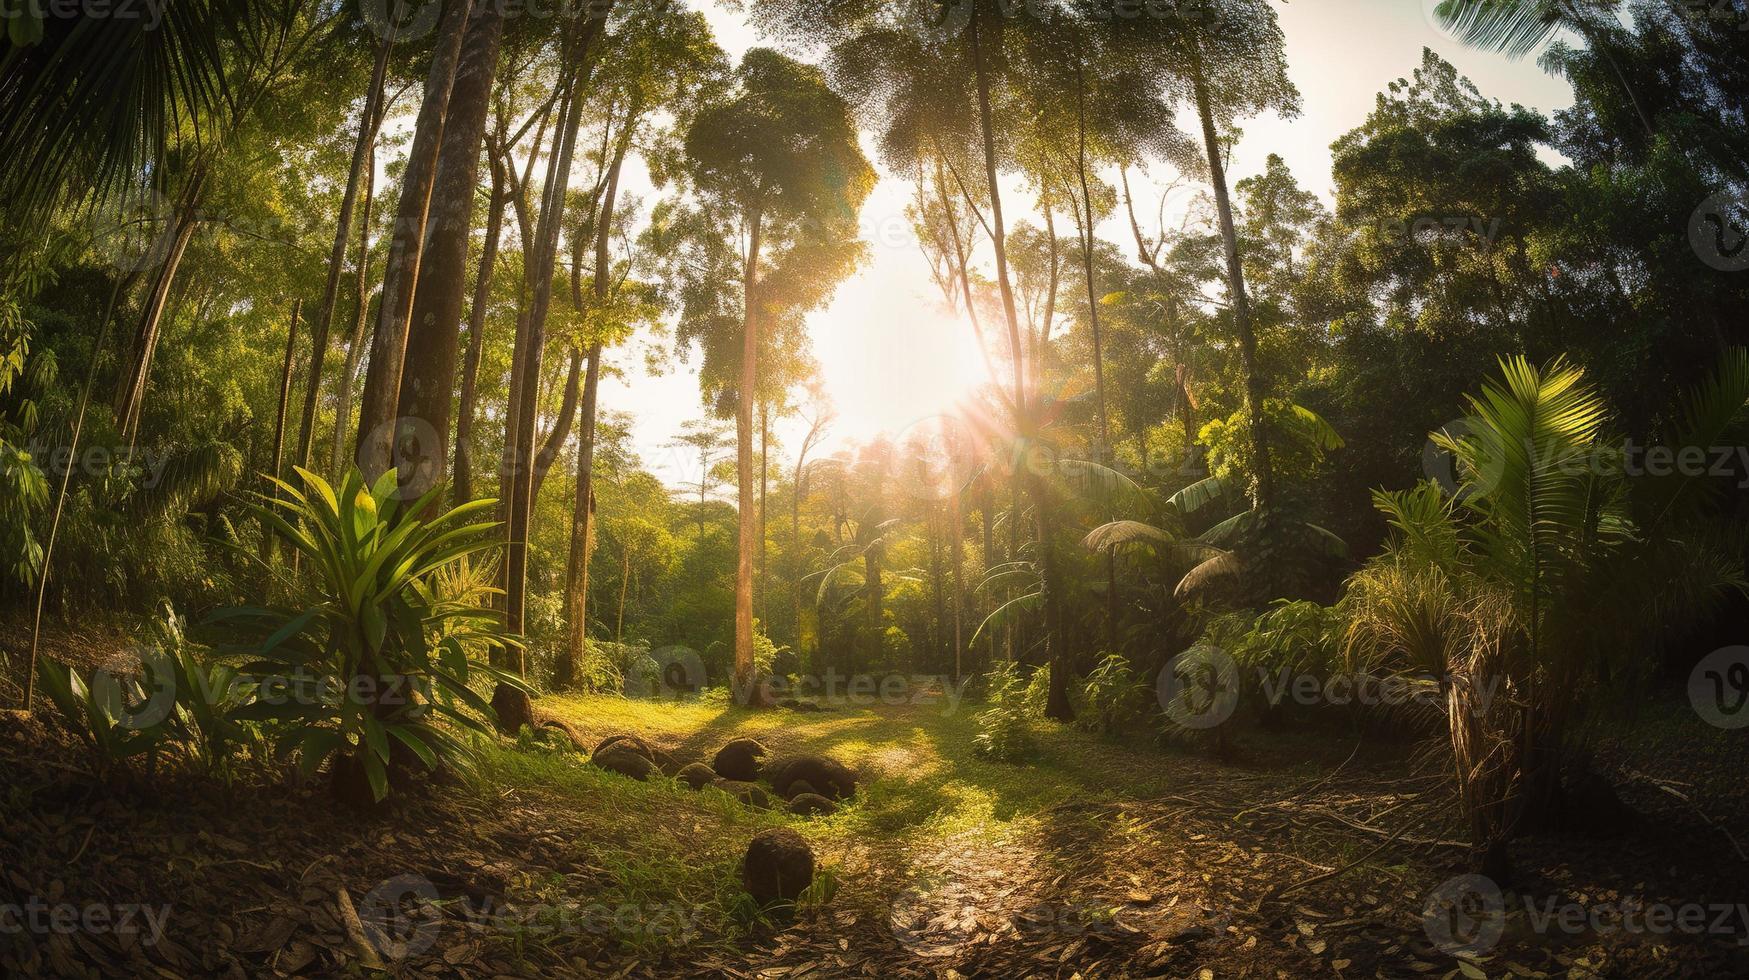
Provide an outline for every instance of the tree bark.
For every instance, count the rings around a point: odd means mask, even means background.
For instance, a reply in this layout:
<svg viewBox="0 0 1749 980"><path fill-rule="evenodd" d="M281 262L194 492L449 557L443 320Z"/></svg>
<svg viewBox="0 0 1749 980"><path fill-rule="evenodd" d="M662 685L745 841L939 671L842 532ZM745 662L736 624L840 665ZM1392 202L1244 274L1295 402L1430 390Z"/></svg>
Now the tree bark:
<svg viewBox="0 0 1749 980"><path fill-rule="evenodd" d="M602 28L607 10L588 19L565 61L570 67L564 114L558 129L558 152L550 159L541 205L541 220L536 236L531 300L525 317L519 319L516 348L522 382L516 391L515 430L507 436L513 464L506 474L509 485L504 597L508 626L515 634L524 632L525 624L529 522L531 518L537 399L545 336L545 323L551 297L552 275L576 140L583 104L583 88L590 49ZM500 728L510 733L533 721L533 711L527 695L502 683L495 689L492 701ZM511 652L512 666L519 674L526 671L526 657L519 648Z"/></svg>
<svg viewBox="0 0 1749 980"><path fill-rule="evenodd" d="M282 469L286 416L289 408L290 396L296 356L296 348L301 305L301 300L293 300L287 343L282 368L282 374L271 455L271 475L277 479L282 477ZM261 553L264 560L271 560L275 547L276 538L271 529L264 523L262 528L263 536ZM276 497L280 496L277 486L272 493Z"/></svg>
<svg viewBox="0 0 1749 980"><path fill-rule="evenodd" d="M748 216L749 233L743 282L744 315L741 374L736 419L738 506L738 537L734 624L734 689L745 704L752 705L758 696L754 689L752 580L754 547L752 538L757 529L752 474L752 407L756 397L758 336L756 312L762 215L756 204Z"/></svg>
<svg viewBox="0 0 1749 980"><path fill-rule="evenodd" d="M1193 67L1193 88L1201 123L1227 265L1234 326L1240 345L1245 378L1245 399L1253 458L1253 475L1256 484L1253 505L1256 510L1269 510L1274 502L1274 480L1264 417L1265 390L1257 360L1257 349L1226 179L1208 91L1199 64Z"/></svg>
<svg viewBox="0 0 1749 980"><path fill-rule="evenodd" d="M312 357L306 385L295 457L297 466L309 467L318 402L333 314L338 298L340 283L360 186L365 180L364 171L382 112L387 66L393 43L392 33L380 43L365 103L359 116L358 135L353 149L347 183L343 194L320 307L312 324Z"/></svg>
<svg viewBox="0 0 1749 980"><path fill-rule="evenodd" d="M1103 362L1102 332L1093 260L1094 218L1087 175L1086 128L1086 100L1084 71L1078 49L1076 55L1077 107L1077 171L1081 192L1080 208L1085 218L1080 220L1085 284L1092 338L1096 395L1100 432L1097 462L1111 466L1111 440ZM1114 548L1107 548L1105 556L1106 586L1106 654L1116 653L1118 649L1117 631L1118 605ZM1115 514L1108 509L1107 516L1115 519Z"/></svg>
<svg viewBox="0 0 1749 980"><path fill-rule="evenodd" d="M502 168L495 156L492 160L492 186L487 218L486 233L469 318L469 341L463 364L454 446L453 476L454 500L461 503L474 499L472 428L478 397L478 374L483 351L483 339L493 271L499 247L506 201Z"/></svg>
<svg viewBox="0 0 1749 980"><path fill-rule="evenodd" d="M533 463L531 501L537 501L544 479L569 437L577 414L586 354L580 346L572 349L559 409L552 428L541 441Z"/></svg>
<svg viewBox="0 0 1749 980"><path fill-rule="evenodd" d="M178 269L197 225L196 208L204 181L201 171L196 171L185 190L172 227L163 247L161 264L139 322L126 370L118 387L115 405L115 416L118 433L131 446L136 438L140 414L152 362Z"/></svg>
<svg viewBox="0 0 1749 980"><path fill-rule="evenodd" d="M402 485L419 494L443 481L450 454L445 442L449 434L466 279L465 274L478 182L478 168L500 48L503 20L497 4L487 3L473 16L456 66L427 213L424 244L415 260L419 274L410 314L396 413L402 426L412 425L414 439L396 445L395 464L402 469Z"/></svg>
<svg viewBox="0 0 1749 980"><path fill-rule="evenodd" d="M430 204L436 180L442 137L463 43L470 30L472 0L450 0L444 10L404 175L392 239L385 268L377 321L361 404L355 452L368 483L392 467L398 406L413 303L424 245Z"/></svg>
<svg viewBox="0 0 1749 980"><path fill-rule="evenodd" d="M353 392L364 353L369 304L370 231L374 197L375 178L374 171L375 150L374 140L367 154L364 201L362 206L355 266L355 301L347 351L338 385L334 428L329 463L330 473L338 473L342 468L353 399Z"/></svg>
<svg viewBox="0 0 1749 980"><path fill-rule="evenodd" d="M594 509L593 466L602 345L598 340L589 349L584 387L572 525L567 563L565 595L567 638L555 665L555 684L574 682L576 665L584 655L587 635L587 591ZM610 244L619 175L624 156L623 150L610 166L596 229L593 292L598 303L607 300L610 281ZM621 618L623 622L624 587L622 583ZM616 644L621 640L616 626Z"/></svg>

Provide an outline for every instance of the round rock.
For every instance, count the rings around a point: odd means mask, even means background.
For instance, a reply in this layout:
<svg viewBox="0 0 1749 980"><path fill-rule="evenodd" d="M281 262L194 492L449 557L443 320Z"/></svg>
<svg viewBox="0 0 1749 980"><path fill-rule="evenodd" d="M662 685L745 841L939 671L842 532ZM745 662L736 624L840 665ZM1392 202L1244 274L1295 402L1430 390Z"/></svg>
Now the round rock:
<svg viewBox="0 0 1749 980"><path fill-rule="evenodd" d="M794 902L813 881L814 858L807 842L799 833L787 828L775 828L760 832L750 842L743 861L742 870L743 882L748 892L761 903Z"/></svg>
<svg viewBox="0 0 1749 980"><path fill-rule="evenodd" d="M759 777L766 751L762 744L750 738L736 738L725 744L714 757L713 768L717 774L726 779L751 782Z"/></svg>

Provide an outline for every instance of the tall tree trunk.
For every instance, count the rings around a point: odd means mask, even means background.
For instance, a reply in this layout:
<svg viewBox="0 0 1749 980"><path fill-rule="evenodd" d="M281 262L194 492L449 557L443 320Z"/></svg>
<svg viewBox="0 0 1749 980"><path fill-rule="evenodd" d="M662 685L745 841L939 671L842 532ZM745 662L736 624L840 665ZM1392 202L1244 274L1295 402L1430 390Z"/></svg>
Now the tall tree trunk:
<svg viewBox="0 0 1749 980"><path fill-rule="evenodd" d="M312 357L306 382L297 447L294 458L298 466L309 467L318 402L333 313L337 303L347 247L350 241L353 216L373 140L382 116L387 65L393 45L392 21L389 34L380 44L364 106L360 112L357 136L352 154L347 183L343 193L320 306L312 324Z"/></svg>
<svg viewBox="0 0 1749 980"><path fill-rule="evenodd" d="M1077 86L1077 174L1081 190L1080 205L1082 212L1077 222L1081 227L1083 268L1092 338L1096 397L1100 431L1098 462L1104 465L1113 465L1103 360L1102 330L1093 259L1094 217L1087 174L1088 164L1086 148L1086 100L1084 70L1077 49L1075 70ZM1115 564L1115 548L1107 548L1105 556L1106 586L1106 654L1118 652L1117 628L1118 604ZM1107 516L1114 519L1116 514L1108 510Z"/></svg>
<svg viewBox="0 0 1749 980"><path fill-rule="evenodd" d="M378 316L360 409L356 454L368 482L391 468L397 431L396 419L414 297L425 241L429 208L437 175L442 138L463 43L470 31L472 0L449 0L444 10L403 179L394 230L385 267Z"/></svg>
<svg viewBox="0 0 1749 980"><path fill-rule="evenodd" d="M283 474L282 466L286 423L295 364L297 339L301 306L301 300L293 300L287 343L282 368L282 373L271 454L271 473L274 478L281 478ZM271 560L277 538L264 521L262 529L263 536L261 553L264 560ZM275 487L274 496L279 497L279 491Z"/></svg>
<svg viewBox="0 0 1749 980"><path fill-rule="evenodd" d="M478 167L499 54L503 20L497 4L485 3L472 18L455 72L427 213L424 245L415 261L419 272L409 320L396 414L402 426L412 426L413 439L396 445L395 460L408 493L423 493L443 480L450 455L446 441L449 435L466 280L465 275L478 183Z"/></svg>
<svg viewBox="0 0 1749 980"><path fill-rule="evenodd" d="M459 503L474 499L472 427L477 407L479 367L483 353L483 339L493 271L498 251L506 202L502 167L494 156L492 160L492 187L488 210L486 232L469 318L469 341L463 364L455 433L453 472L454 499Z"/></svg>
<svg viewBox="0 0 1749 980"><path fill-rule="evenodd" d="M1023 349L1008 268L989 93L989 81L984 63L980 33L980 8L974 6L968 33L971 42L987 183L991 196L992 238L999 283L1014 359L1015 405L1018 443L1023 447L1015 461L1033 501L1041 556L1041 591L1046 613L1046 656L1054 666L1046 710L1047 717L1066 721L1074 717L1067 693L1069 666L1066 646L1058 629L1056 568L1047 490L1038 475L1030 473L1033 425L1028 408Z"/></svg>
<svg viewBox="0 0 1749 980"><path fill-rule="evenodd" d="M749 234L743 279L744 307L742 359L736 421L738 504L738 536L734 626L734 690L750 706L758 699L754 689L752 580L753 576L753 537L757 528L752 473L752 408L757 395L757 356L758 352L757 297L762 214L756 205L748 216Z"/></svg>
<svg viewBox="0 0 1749 980"><path fill-rule="evenodd" d="M765 623L768 633L770 629L766 607L767 533L766 505L768 490L768 446L769 436L768 405L762 401L760 405L760 470L758 507L759 529L755 590L757 618Z"/></svg>
<svg viewBox="0 0 1749 980"><path fill-rule="evenodd" d="M866 628L868 636L868 651L864 666L871 672L878 668L883 648L883 610L884 596L881 569L881 558L876 545L870 545L864 552L866 593L865 600Z"/></svg>
<svg viewBox="0 0 1749 980"><path fill-rule="evenodd" d="M587 633L587 591L594 509L593 469L602 345L598 340L589 349L584 386L571 534L567 562L565 596L567 639L555 663L555 684L574 682L576 665L584 655ZM596 227L593 290L597 304L605 303L610 289L611 267L609 251L619 176L624 157L623 149L616 157L609 170ZM622 583L620 613L623 621L624 587ZM620 641L616 625L616 644Z"/></svg>
<svg viewBox="0 0 1749 980"><path fill-rule="evenodd" d="M140 414L151 366L179 266L197 225L196 211L204 183L203 171L196 170L184 191L171 228L162 240L161 264L141 316L125 371L118 386L115 404L115 416L118 433L131 446L136 438ZM161 247L154 243L154 255Z"/></svg>
<svg viewBox="0 0 1749 980"><path fill-rule="evenodd" d="M554 265L576 139L584 102L583 89L593 42L601 32L608 10L600 10L600 15L588 18L564 62L570 67L564 115L558 129L558 152L551 158L541 202L541 219L534 243L536 251L531 299L526 317L520 319L516 347L523 382L517 391L514 432L510 436L514 463L505 476L509 481L505 586L505 607L510 630L521 634L525 627L529 522L531 518L537 399ZM492 701L500 728L511 733L533 721L533 708L526 694L501 683L495 690ZM526 658L519 649L511 652L512 667L522 674L526 669Z"/></svg>
<svg viewBox="0 0 1749 980"><path fill-rule="evenodd" d="M1024 418L1026 402L1024 371L1024 354L1007 260L1004 222L989 93L990 87L984 64L980 28L981 16L979 7L974 6L968 32L974 67L986 179L991 203L991 235L999 286L1013 358L1014 403L1018 414Z"/></svg>
<svg viewBox="0 0 1749 980"><path fill-rule="evenodd" d="M953 616L953 677L955 685L959 683L963 670L962 658L964 650L963 631L963 618L964 600L962 575L964 562L964 517L962 507L962 496L957 467L950 501L952 518L950 560L952 564Z"/></svg>
<svg viewBox="0 0 1749 980"><path fill-rule="evenodd" d="M826 423L828 417L823 411L814 421L802 443L796 464L792 488L791 514L792 518L791 538L792 590L794 621L793 643L798 656L804 653L802 639L803 614L802 593L802 572L803 563L799 531L799 514L802 501L806 493L806 459L816 439Z"/></svg>
<svg viewBox="0 0 1749 980"><path fill-rule="evenodd" d="M1256 509L1269 510L1274 502L1273 470L1264 419L1265 391L1257 359L1257 348L1227 185L1209 94L1199 64L1193 65L1193 88L1201 123L1226 259L1234 325L1240 346L1245 379L1245 398L1256 488L1253 503Z"/></svg>
<svg viewBox="0 0 1749 980"><path fill-rule="evenodd" d="M337 389L335 419L329 463L329 472L337 474L343 467L354 389L365 349L369 302L370 234L375 182L374 170L375 150L374 141L367 154L364 201L361 210L354 283L355 298L347 351Z"/></svg>

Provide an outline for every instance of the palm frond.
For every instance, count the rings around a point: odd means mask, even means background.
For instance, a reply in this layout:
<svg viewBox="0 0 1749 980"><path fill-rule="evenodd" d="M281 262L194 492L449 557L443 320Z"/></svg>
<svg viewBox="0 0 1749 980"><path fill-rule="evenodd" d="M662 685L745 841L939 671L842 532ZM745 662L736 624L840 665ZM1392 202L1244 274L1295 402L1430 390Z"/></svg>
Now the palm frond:
<svg viewBox="0 0 1749 980"><path fill-rule="evenodd" d="M1193 513L1215 501L1226 499L1234 488L1231 480L1217 476L1210 476L1186 486L1173 494L1167 501L1181 513L1186 514Z"/></svg>
<svg viewBox="0 0 1749 980"><path fill-rule="evenodd" d="M1561 5L1543 0L1443 0L1435 9L1435 15L1443 26L1454 33L1461 41L1472 46L1505 54L1512 59L1522 58L1548 41L1563 25Z"/></svg>
<svg viewBox="0 0 1749 980"><path fill-rule="evenodd" d="M1241 576L1243 572L1243 561L1233 553L1222 551L1196 565L1180 581L1174 590L1174 595L1183 598L1212 587L1227 580Z"/></svg>
<svg viewBox="0 0 1749 980"><path fill-rule="evenodd" d="M86 189L100 196L162 158L174 132L196 134L230 98L226 81L226 60L252 59L259 40L248 25L266 9L259 1L192 0L163 6L161 22L142 16L49 18L41 43L12 49L0 63L0 157L9 162L0 179L0 196L26 213L38 213L57 200L75 175L87 183Z"/></svg>

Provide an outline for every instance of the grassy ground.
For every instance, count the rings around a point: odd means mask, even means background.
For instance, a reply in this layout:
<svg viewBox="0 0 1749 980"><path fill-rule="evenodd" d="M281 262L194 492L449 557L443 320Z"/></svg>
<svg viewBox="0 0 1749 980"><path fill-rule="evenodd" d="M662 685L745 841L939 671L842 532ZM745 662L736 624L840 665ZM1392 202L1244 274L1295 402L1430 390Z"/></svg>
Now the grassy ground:
<svg viewBox="0 0 1749 980"><path fill-rule="evenodd" d="M707 761L728 738L755 737L773 752L827 752L859 770L858 794L834 815L810 818L748 807L715 790L695 792L665 777L639 782L595 767L557 732L480 746L480 767L459 781L400 797L368 818L334 808L322 788L249 776L229 786L184 775L131 785L94 785L79 749L42 723L0 725L0 769L11 777L0 797L0 905L14 896L160 905L170 912L161 942L110 934L0 936L0 974L21 975L330 976L371 972L343 908L388 926L384 971L398 976L1027 977L1749 976L1749 950L1726 937L1533 930L1522 911L1511 912L1497 947L1461 958L1429 942L1425 897L1466 866L1444 767L1414 765L1415 746L1376 738L1360 750L1350 732L1300 727L1246 734L1232 758L1217 762L1201 751L1159 749L1143 736L1122 744L1039 722L1037 756L1020 766L984 761L971 751L977 707L941 702L855 706L817 713L549 696L538 704L590 745L612 733L635 732L682 761ZM1596 905L1625 896L1661 903L1741 901L1744 886L1720 832L1661 789L1643 800L1651 821L1622 837L1528 839L1517 849L1525 896ZM758 910L740 886L739 860L753 834L782 825L806 836L821 867L815 887L793 911ZM1741 747L1670 712L1640 737L1604 741L1600 764L1673 778L1667 739L1682 738L1683 763L1706 744L1706 785L1722 784Z"/></svg>

